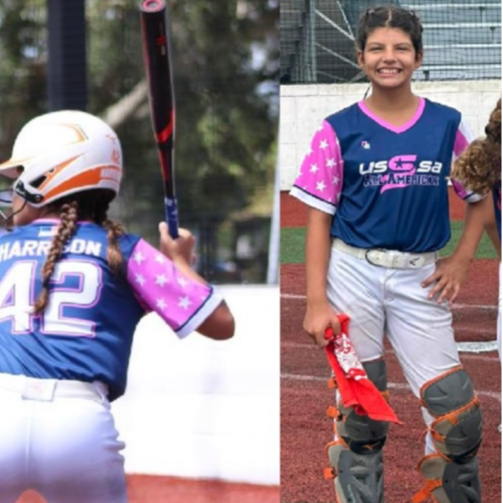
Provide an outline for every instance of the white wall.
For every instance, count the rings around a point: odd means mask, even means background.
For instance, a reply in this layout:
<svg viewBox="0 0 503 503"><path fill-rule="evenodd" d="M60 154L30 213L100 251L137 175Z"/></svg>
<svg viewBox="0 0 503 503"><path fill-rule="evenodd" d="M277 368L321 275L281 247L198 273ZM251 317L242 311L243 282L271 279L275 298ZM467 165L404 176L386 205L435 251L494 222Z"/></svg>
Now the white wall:
<svg viewBox="0 0 503 503"><path fill-rule="evenodd" d="M281 181L281 190L289 190L292 185L311 140L312 136L322 120L329 115L362 99L369 84L332 84L314 85L280 86L280 129L279 142ZM501 94L501 81L492 81L417 82L413 84L413 91L420 96L454 107L462 113L476 135L482 135L490 113Z"/></svg>
<svg viewBox="0 0 503 503"><path fill-rule="evenodd" d="M220 288L236 318L237 328L235 337L228 341L213 341L195 333L180 342L157 315L147 315L140 324L135 335L127 394L112 405L120 436L127 444L125 451L127 473L166 475L194 478L206 478L271 485L279 485L280 455L280 395L279 286L228 286Z"/></svg>

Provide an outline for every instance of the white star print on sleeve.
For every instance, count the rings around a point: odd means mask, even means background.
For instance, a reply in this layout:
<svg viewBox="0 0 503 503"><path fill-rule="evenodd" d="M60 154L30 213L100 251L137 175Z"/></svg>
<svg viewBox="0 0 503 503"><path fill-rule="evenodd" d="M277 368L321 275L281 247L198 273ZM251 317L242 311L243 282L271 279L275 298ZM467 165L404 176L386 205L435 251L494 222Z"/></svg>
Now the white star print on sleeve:
<svg viewBox="0 0 503 503"><path fill-rule="evenodd" d="M290 194L308 205L330 214L335 214L343 183L343 161L336 135L329 123L325 120L315 133L312 140L310 149L304 159Z"/></svg>
<svg viewBox="0 0 503 503"><path fill-rule="evenodd" d="M182 274L167 257L162 256L159 252L141 238L136 245L127 263L127 280L139 299L147 310L155 311L176 333L180 337L184 337L198 328L201 324L218 306L222 301L222 297L214 292L213 288L209 285L196 282Z"/></svg>

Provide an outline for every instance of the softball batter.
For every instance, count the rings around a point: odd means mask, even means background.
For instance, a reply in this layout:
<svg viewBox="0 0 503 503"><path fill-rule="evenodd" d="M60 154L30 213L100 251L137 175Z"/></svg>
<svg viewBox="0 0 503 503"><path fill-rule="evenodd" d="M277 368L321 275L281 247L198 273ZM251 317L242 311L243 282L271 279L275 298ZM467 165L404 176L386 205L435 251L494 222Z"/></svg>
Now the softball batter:
<svg viewBox="0 0 503 503"><path fill-rule="evenodd" d="M84 112L64 111L43 115L30 121L19 133L14 146L12 159L0 166L0 173L14 180L11 220L15 226L14 231L0 238L0 404L0 503L14 503L27 488L37 491L50 503L127 503L122 449L110 410L110 403L125 392L128 364L135 327L146 312L156 311L181 339L195 330L214 339L232 338L234 327L233 317L220 296L190 268L194 240L186 230L178 240L170 240L165 223L160 225L161 253L139 237L125 233L122 227L108 219L107 212L110 203L118 193L123 169L120 142L114 131L99 119Z"/></svg>
<svg viewBox="0 0 503 503"><path fill-rule="evenodd" d="M373 85L370 97L326 118L315 134L291 193L309 206L306 243L307 304L304 327L321 347L325 347L324 332L327 326L340 331L336 313L346 312L350 317L350 335L355 348L370 378L382 392L386 392L386 366L384 360L384 333L388 337L413 393L420 399L428 432L424 456L418 468L426 480L425 488L413 497L414 503L425 501L431 495L438 503L473 503L481 501L477 453L481 440L481 414L471 381L460 363L453 334L451 313L444 297L452 294L450 282L434 296L421 284L434 274L437 253L450 239L447 181L452 160L465 149L472 137L458 111L413 95L411 88L411 76L422 63L422 25L413 12L391 6L370 8L360 17L357 36L357 60ZM326 446L338 503L383 503L383 449L389 424L369 420L338 404L339 413L335 419L335 440ZM455 186L458 195L468 202L477 202L480 197L465 190L458 182Z"/></svg>

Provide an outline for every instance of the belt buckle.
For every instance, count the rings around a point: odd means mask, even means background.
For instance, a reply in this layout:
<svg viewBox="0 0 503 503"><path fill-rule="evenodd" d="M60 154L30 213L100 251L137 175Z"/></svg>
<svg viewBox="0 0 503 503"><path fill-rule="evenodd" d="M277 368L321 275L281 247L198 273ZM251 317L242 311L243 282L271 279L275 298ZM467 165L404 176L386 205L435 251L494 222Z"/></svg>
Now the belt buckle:
<svg viewBox="0 0 503 503"><path fill-rule="evenodd" d="M382 261L379 260L380 255L387 252L388 251L384 249L370 249L365 251L365 258L367 262L373 265L380 267L386 267L386 264L382 264ZM375 253L379 254L379 256L374 259L370 258L370 254Z"/></svg>
<svg viewBox="0 0 503 503"><path fill-rule="evenodd" d="M407 264L408 260L405 254L399 253L394 253L392 257L391 265L390 267L394 269L403 269L408 268Z"/></svg>

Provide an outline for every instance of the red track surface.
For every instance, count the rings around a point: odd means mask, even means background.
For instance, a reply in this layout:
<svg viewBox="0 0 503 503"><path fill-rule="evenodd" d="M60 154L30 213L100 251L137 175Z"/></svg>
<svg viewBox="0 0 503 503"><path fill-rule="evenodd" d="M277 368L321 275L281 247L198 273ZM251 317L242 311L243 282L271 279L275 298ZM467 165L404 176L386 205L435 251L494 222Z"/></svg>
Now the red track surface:
<svg viewBox="0 0 503 503"><path fill-rule="evenodd" d="M267 503L279 503L280 495L279 487L259 486L247 484L239 484L216 481L193 480L170 477L162 477L137 475L128 477L128 489L129 503ZM33 492L29 491L22 496L16 503L45 503L47 501Z"/></svg>
<svg viewBox="0 0 503 503"><path fill-rule="evenodd" d="M325 503L334 501L332 482L324 480L322 472L327 463L324 447L332 438L332 421L325 414L327 406L332 404L333 392L327 389L325 381L330 372L324 352L318 349L302 330L304 307L303 298L287 298L286 295L303 296L305 291L304 265L282 265L281 270L281 373L281 503ZM400 426L392 425L387 443L384 450L386 503L408 503L413 494L422 487L422 479L415 469L423 454L423 439L424 427L418 402L407 388L400 368L392 352L388 350L386 357L388 365L388 379L391 384L391 404L404 424ZM484 440L480 451L481 473L484 502L493 503L501 501L501 434L496 430L501 421L501 368L497 353L461 354L462 361L473 380L481 400L484 416ZM498 264L494 259L475 263L456 303L457 307L453 312L456 337L458 341L495 340ZM283 227L305 226L305 207L283 192L281 199L281 221ZM451 219L462 220L464 213L463 204L455 197L451 197Z"/></svg>

